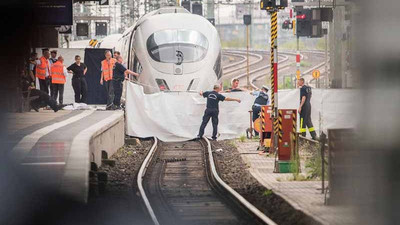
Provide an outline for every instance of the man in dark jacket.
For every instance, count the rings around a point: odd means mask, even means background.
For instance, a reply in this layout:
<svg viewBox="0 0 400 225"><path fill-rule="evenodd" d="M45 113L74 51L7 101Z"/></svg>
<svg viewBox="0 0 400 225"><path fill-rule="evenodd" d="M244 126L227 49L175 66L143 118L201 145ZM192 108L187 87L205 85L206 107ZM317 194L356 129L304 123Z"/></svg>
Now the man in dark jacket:
<svg viewBox="0 0 400 225"><path fill-rule="evenodd" d="M258 117L259 119L259 114L261 110L261 106L270 104L269 103L269 97L267 93L268 91L268 87L264 85L263 85L262 89L258 91L254 91L250 93L255 96L256 96L256 98L252 107L253 115L252 119L253 123ZM258 136L258 132L256 131L255 130L255 135Z"/></svg>
<svg viewBox="0 0 400 225"><path fill-rule="evenodd" d="M123 64L123 58L120 56L116 56L117 61L114 65L113 70L113 78L112 78L114 94L113 106L112 109L116 110L121 109L121 100L123 84L123 81L128 78L128 74L133 75L137 77L140 75L126 68Z"/></svg>
<svg viewBox="0 0 400 225"><path fill-rule="evenodd" d="M204 131L211 117L212 119L213 130L212 139L214 140L218 139L217 138L218 116L219 112L219 102L222 101L236 101L239 103L242 101L239 99L231 98L223 96L224 95L219 94L220 90L220 85L214 85L213 91L200 92L200 95L207 99L207 103L206 108L197 138L202 138L204 134Z"/></svg>
<svg viewBox="0 0 400 225"><path fill-rule="evenodd" d="M298 110L298 112L300 115L300 131L301 135L305 137L306 135L306 127L307 127L312 137L312 139L316 140L317 138L316 134L315 129L311 120L311 105L310 101L312 96L312 88L304 84L304 78L300 78L298 81L298 85L300 89L300 106Z"/></svg>
<svg viewBox="0 0 400 225"><path fill-rule="evenodd" d="M40 108L48 106L50 106L50 108L56 112L62 108L63 108L63 105L57 105L57 102L50 97L46 92L39 90L35 88L33 83L31 83L25 73L25 70L21 70L21 87L23 94L24 98L28 97L28 91L30 93L29 97L38 97L33 100L30 103L31 108L38 112Z"/></svg>

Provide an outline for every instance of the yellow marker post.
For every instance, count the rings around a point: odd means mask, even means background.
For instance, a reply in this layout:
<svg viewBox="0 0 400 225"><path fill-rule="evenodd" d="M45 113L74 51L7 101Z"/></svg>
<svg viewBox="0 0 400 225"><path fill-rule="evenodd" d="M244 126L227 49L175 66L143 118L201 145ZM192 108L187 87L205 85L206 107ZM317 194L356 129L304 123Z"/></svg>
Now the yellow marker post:
<svg viewBox="0 0 400 225"><path fill-rule="evenodd" d="M296 35L296 20L293 20L292 23L293 31L293 35Z"/></svg>
<svg viewBox="0 0 400 225"><path fill-rule="evenodd" d="M318 79L320 76L320 71L318 70L313 70L312 75L314 79Z"/></svg>
<svg viewBox="0 0 400 225"><path fill-rule="evenodd" d="M313 70L312 75L313 77L316 81L316 87L319 88L319 83L320 71L318 70Z"/></svg>

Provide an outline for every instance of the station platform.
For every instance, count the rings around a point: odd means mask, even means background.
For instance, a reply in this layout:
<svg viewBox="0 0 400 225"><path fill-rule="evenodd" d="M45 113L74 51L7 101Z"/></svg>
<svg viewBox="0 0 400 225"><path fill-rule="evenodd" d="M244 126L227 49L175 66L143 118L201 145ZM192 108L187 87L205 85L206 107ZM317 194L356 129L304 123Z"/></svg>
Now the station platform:
<svg viewBox="0 0 400 225"><path fill-rule="evenodd" d="M324 205L325 195L321 193L321 181L293 181L291 173L274 173L274 157L272 156L260 155L256 150L258 145L258 141L249 141L243 142L235 141L235 144L243 160L249 167L249 171L257 181L280 196L296 209L303 212L322 224L336 224L345 225L356 224L353 211L350 207ZM327 186L329 182L325 182L325 186ZM304 166L304 161L300 163Z"/></svg>
<svg viewBox="0 0 400 225"><path fill-rule="evenodd" d="M73 200L81 202L86 202L88 197L89 181L89 172L92 165L101 166L102 159L111 155L124 145L124 115L123 111L112 111L78 110L73 111L61 110L56 113L51 110L41 110L38 112L14 113L6 115L8 130L7 146L8 152L6 153L9 160L24 176L42 189L52 193L56 193Z"/></svg>

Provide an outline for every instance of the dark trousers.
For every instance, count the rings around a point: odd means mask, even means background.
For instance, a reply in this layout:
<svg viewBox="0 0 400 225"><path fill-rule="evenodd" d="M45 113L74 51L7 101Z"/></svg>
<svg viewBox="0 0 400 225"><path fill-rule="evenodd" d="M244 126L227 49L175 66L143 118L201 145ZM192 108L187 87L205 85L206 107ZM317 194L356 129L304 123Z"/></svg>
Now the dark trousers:
<svg viewBox="0 0 400 225"><path fill-rule="evenodd" d="M87 85L86 78L82 77L80 78L73 78L72 81L72 85L74 90L75 96L75 102L78 103L87 103Z"/></svg>
<svg viewBox="0 0 400 225"><path fill-rule="evenodd" d="M112 80L113 82L114 98L113 104L116 106L120 106L121 102L120 103L121 99L123 86L123 80L121 80L115 79L117 80Z"/></svg>
<svg viewBox="0 0 400 225"><path fill-rule="evenodd" d="M50 79L48 78L45 79L39 79L39 82L40 90L46 93L47 94L51 93L49 91Z"/></svg>
<svg viewBox="0 0 400 225"><path fill-rule="evenodd" d="M306 135L306 127L307 127L313 139L317 138L316 137L316 134L315 129L311 120L311 105L303 105L300 115L300 131L301 135L305 137Z"/></svg>
<svg viewBox="0 0 400 225"><path fill-rule="evenodd" d="M212 121L213 131L212 138L215 139L216 139L217 135L218 120L218 116L219 112L218 109L206 109L203 117L202 124L201 124L198 136L201 137L204 135L204 131L211 117Z"/></svg>
<svg viewBox="0 0 400 225"><path fill-rule="evenodd" d="M253 105L252 108L253 113L252 115L252 119L253 123L256 119L258 119L260 115L259 115L261 111L261 106L257 106ZM258 132L254 130L256 136L260 135L259 134Z"/></svg>
<svg viewBox="0 0 400 225"><path fill-rule="evenodd" d="M106 89L107 97L107 107L111 105L114 101L114 97L113 82L114 81L110 80L108 81L104 81L104 85Z"/></svg>
<svg viewBox="0 0 400 225"><path fill-rule="evenodd" d="M59 104L63 104L63 98L64 88L64 84L52 84L52 94L51 96L53 100L57 101L58 96L59 98Z"/></svg>
<svg viewBox="0 0 400 225"><path fill-rule="evenodd" d="M30 102L33 108L39 108L44 107L48 105L49 106L55 111L57 110L57 103L55 100L51 99L51 97L43 91L37 90L38 89L33 89L32 91L31 89L30 95L31 97L38 96L40 97Z"/></svg>

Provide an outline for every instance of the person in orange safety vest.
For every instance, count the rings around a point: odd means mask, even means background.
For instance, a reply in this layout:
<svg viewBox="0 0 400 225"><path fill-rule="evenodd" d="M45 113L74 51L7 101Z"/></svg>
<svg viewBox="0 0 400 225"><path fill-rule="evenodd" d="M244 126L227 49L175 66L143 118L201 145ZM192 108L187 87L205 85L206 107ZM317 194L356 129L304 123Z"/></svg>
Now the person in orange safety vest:
<svg viewBox="0 0 400 225"><path fill-rule="evenodd" d="M100 84L105 86L107 94L107 101L106 110L110 110L113 108L114 94L112 79L113 77L113 69L116 62L116 61L112 56L111 51L107 50L106 49L105 54L106 59L101 62L101 75Z"/></svg>
<svg viewBox="0 0 400 225"><path fill-rule="evenodd" d="M68 72L66 68L63 63L65 59L61 56L59 56L57 61L56 62L52 64L50 71L52 72L50 72L52 79L52 92L51 97L52 95L53 100L57 101L58 93L59 95L59 104L63 104L64 85L66 81L66 77Z"/></svg>
<svg viewBox="0 0 400 225"><path fill-rule="evenodd" d="M49 93L50 79L50 72L49 61L50 54L49 49L42 49L42 57L37 60L36 61L36 77L38 78L39 82L40 90L46 92L48 95Z"/></svg>

